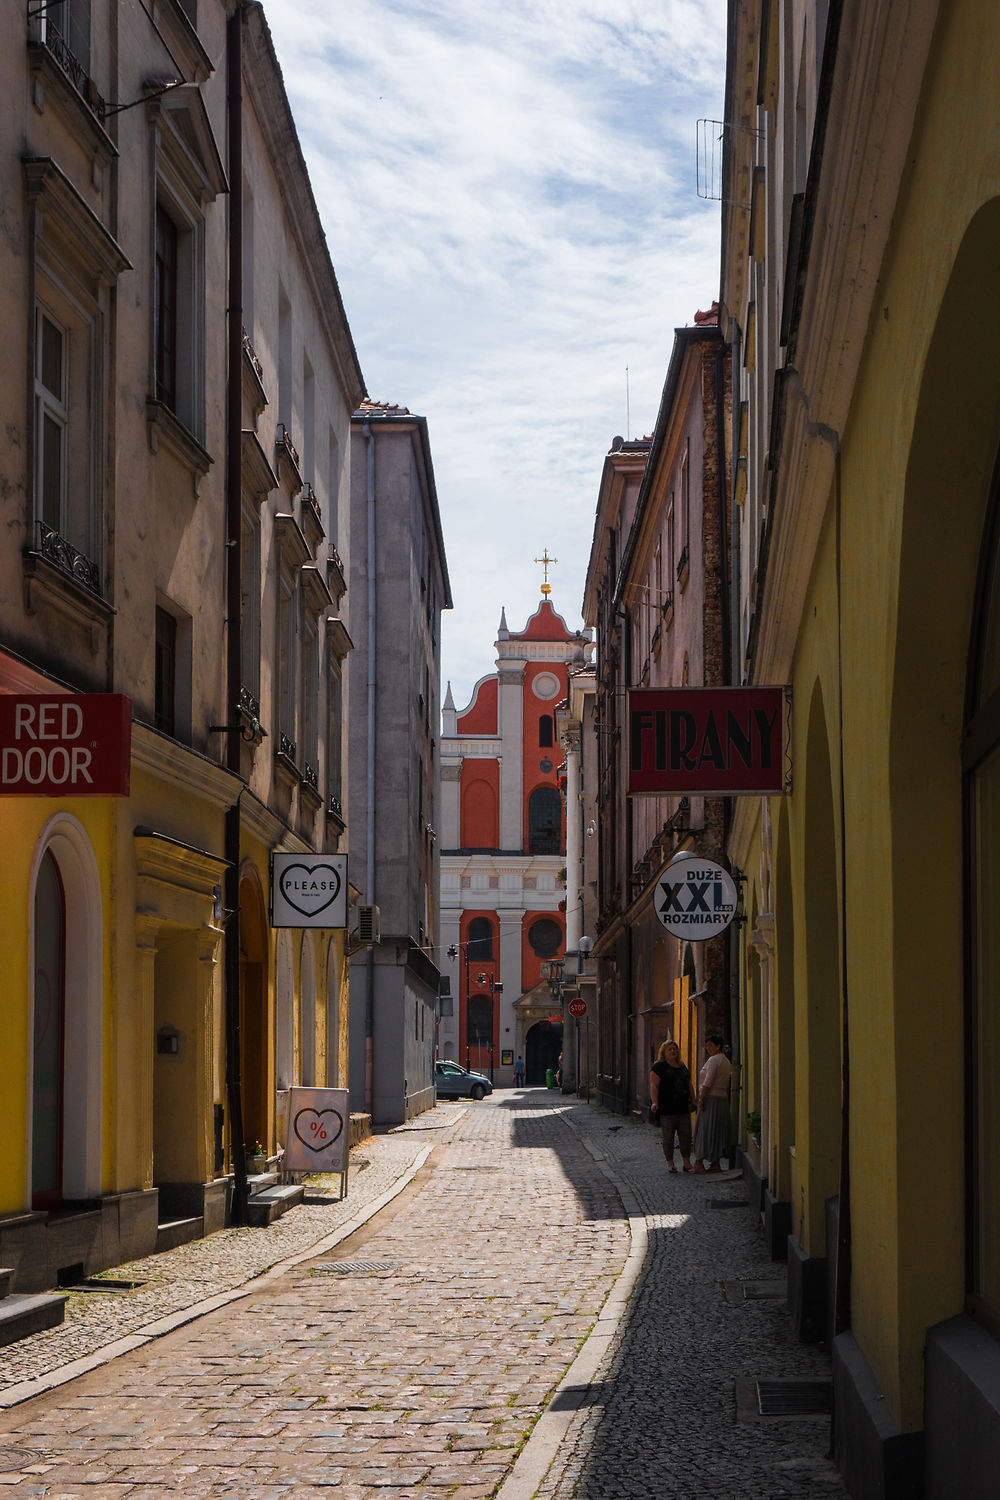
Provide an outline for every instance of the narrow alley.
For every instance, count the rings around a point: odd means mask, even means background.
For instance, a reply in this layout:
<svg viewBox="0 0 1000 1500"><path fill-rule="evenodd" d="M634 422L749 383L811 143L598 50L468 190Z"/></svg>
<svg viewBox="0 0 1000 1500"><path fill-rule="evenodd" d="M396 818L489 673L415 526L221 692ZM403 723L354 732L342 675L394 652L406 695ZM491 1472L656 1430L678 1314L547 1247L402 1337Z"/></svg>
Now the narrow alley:
<svg viewBox="0 0 1000 1500"><path fill-rule="evenodd" d="M318 1214L314 1254L299 1249L298 1264L253 1282L223 1305L71 1382L11 1406L0 1418L0 1483L6 1493L63 1499L226 1495L294 1500L334 1487L343 1500L382 1495L606 1500L653 1496L661 1500L844 1496L828 1452L828 1417L763 1418L746 1403L754 1380L822 1381L830 1372L823 1352L794 1342L777 1293L781 1270L766 1258L739 1177L667 1177L655 1131L543 1090L501 1090L479 1105L439 1107L413 1126L377 1138L355 1152L371 1169L352 1173L353 1214L346 1237L324 1249L321 1210L307 1207L287 1216ZM47 1343L73 1336L57 1328L3 1354L20 1361L21 1385L7 1388L7 1401L29 1389L30 1363L45 1369ZM390 1202L372 1192L408 1162L413 1178ZM149 1286L158 1271L153 1257L132 1271ZM226 1255L235 1242L229 1231L216 1239ZM361 1199L375 1212L357 1226Z"/></svg>

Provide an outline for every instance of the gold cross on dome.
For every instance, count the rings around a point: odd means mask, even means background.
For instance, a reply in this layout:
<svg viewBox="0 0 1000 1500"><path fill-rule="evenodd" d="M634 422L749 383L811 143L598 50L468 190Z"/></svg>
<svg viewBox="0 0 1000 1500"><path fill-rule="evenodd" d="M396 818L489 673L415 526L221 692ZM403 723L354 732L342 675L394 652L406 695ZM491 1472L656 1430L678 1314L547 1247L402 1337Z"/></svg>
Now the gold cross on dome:
<svg viewBox="0 0 1000 1500"><path fill-rule="evenodd" d="M550 566L558 562L558 559L548 556L547 548L543 548L543 557L535 557L534 562L543 566L544 572L544 579L541 589L542 597L547 597L552 592L552 588L548 581L548 571Z"/></svg>

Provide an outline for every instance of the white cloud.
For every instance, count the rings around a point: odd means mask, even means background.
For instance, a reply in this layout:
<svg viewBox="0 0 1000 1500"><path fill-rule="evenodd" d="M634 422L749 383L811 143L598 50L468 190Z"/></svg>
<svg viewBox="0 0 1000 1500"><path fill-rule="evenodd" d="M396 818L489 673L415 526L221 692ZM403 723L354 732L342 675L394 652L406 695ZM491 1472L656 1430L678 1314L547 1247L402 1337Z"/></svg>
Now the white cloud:
<svg viewBox="0 0 1000 1500"><path fill-rule="evenodd" d="M492 662L492 645L502 604L516 629L536 607L541 570L531 561L545 546L561 560L553 572L554 600L571 626L577 626L600 472L612 436L626 431L626 364L629 368L632 436L652 429L675 327L718 294L717 208L695 197L695 120L720 114L724 78L725 0L539 0L489 4L482 0L386 0L361 8L319 0L268 0L266 8L368 386L373 397L400 402L427 416L456 610L444 623L444 668L460 705Z"/></svg>

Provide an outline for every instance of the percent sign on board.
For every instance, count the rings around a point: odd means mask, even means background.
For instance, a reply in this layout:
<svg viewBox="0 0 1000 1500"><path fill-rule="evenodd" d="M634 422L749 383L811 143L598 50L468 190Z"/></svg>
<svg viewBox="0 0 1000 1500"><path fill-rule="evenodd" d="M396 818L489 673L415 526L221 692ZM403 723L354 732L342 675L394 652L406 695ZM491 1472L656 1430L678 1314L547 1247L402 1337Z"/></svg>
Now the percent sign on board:
<svg viewBox="0 0 1000 1500"><path fill-rule="evenodd" d="M319 1152L338 1139L343 1129L343 1119L336 1109L328 1109L318 1112L312 1109L303 1109L295 1115L293 1126L295 1134L299 1140L311 1150Z"/></svg>

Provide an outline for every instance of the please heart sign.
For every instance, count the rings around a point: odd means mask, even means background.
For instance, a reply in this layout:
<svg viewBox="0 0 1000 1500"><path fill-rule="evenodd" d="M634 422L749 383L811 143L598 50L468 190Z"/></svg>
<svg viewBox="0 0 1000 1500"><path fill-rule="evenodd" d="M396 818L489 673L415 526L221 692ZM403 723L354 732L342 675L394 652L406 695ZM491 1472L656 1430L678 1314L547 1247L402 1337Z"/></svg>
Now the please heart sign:
<svg viewBox="0 0 1000 1500"><path fill-rule="evenodd" d="M287 1133L283 1166L287 1172L346 1172L349 1146L349 1094L347 1090L309 1087L293 1087L290 1091L287 1114Z"/></svg>
<svg viewBox="0 0 1000 1500"><path fill-rule="evenodd" d="M307 853L272 855L272 923L274 927L344 928L347 924L347 856Z"/></svg>

